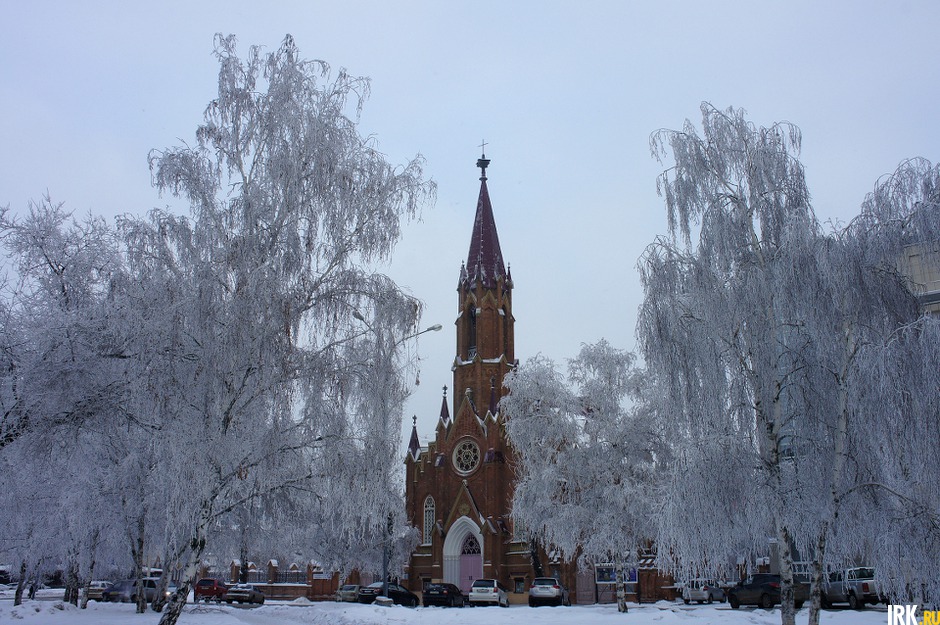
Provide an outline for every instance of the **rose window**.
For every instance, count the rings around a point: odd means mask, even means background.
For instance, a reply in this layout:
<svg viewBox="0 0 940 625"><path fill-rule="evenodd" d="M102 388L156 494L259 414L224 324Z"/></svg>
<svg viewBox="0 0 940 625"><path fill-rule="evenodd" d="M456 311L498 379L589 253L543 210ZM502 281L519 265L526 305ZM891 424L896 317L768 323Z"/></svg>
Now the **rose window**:
<svg viewBox="0 0 940 625"><path fill-rule="evenodd" d="M453 456L453 463L458 472L462 474L467 474L473 471L478 465L480 461L480 450L476 443L471 440L465 440L458 445L455 450Z"/></svg>

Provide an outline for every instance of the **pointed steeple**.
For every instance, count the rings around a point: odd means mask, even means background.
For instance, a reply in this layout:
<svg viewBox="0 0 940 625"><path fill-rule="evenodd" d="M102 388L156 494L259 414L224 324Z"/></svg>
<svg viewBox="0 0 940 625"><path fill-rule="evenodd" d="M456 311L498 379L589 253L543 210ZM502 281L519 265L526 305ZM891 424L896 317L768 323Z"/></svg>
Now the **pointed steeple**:
<svg viewBox="0 0 940 625"><path fill-rule="evenodd" d="M447 402L447 388L446 384L443 388L443 392L442 405L440 413L440 419L441 423L445 424L450 420L449 410Z"/></svg>
<svg viewBox="0 0 940 625"><path fill-rule="evenodd" d="M481 170L480 180L481 184L473 230L466 266L470 279L482 281L485 287L493 288L496 284L496 279L507 275L499 243L495 221L487 187L486 169L491 161L485 157L485 152L476 164Z"/></svg>
<svg viewBox="0 0 940 625"><path fill-rule="evenodd" d="M420 454L420 445L416 425L417 417L413 415L413 427L409 444L408 453L415 462Z"/></svg>

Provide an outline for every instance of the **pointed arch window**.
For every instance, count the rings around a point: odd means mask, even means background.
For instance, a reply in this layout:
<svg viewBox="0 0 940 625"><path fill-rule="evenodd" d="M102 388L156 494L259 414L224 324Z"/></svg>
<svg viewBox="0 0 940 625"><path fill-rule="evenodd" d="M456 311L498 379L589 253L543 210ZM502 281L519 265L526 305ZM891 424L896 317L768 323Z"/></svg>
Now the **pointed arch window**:
<svg viewBox="0 0 940 625"><path fill-rule="evenodd" d="M479 542L473 534L468 534L462 546L461 555L476 555L482 553Z"/></svg>
<svg viewBox="0 0 940 625"><path fill-rule="evenodd" d="M502 315L502 323L503 355L505 355L508 361L510 354L510 329L511 325L509 312L506 306L501 309Z"/></svg>
<svg viewBox="0 0 940 625"><path fill-rule="evenodd" d="M468 360L473 360L477 353L477 328L476 307L471 306L468 312Z"/></svg>
<svg viewBox="0 0 940 625"><path fill-rule="evenodd" d="M423 544L431 544L432 540L432 533L436 516L434 499L430 495L425 499L424 506L424 516L423 539Z"/></svg>

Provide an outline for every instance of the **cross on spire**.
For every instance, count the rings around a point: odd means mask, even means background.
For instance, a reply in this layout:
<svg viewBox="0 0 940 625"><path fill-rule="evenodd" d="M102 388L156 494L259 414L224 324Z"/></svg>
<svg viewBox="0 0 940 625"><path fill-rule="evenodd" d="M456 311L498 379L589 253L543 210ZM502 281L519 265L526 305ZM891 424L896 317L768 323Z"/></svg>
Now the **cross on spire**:
<svg viewBox="0 0 940 625"><path fill-rule="evenodd" d="M481 150L481 158L477 162L477 167L481 168L481 175L480 180L483 181L487 180L486 173L486 169L491 161L485 157L485 147L487 144L484 139L480 144Z"/></svg>

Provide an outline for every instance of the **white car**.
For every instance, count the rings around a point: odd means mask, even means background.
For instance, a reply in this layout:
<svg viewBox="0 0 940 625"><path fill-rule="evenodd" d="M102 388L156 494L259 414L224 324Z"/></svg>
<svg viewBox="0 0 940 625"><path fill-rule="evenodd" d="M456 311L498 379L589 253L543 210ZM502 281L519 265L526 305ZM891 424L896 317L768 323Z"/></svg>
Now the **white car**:
<svg viewBox="0 0 940 625"><path fill-rule="evenodd" d="M492 579L479 579L474 581L471 587L469 597L471 604L488 604L497 605L503 607L508 607L508 591L498 580Z"/></svg>
<svg viewBox="0 0 940 625"><path fill-rule="evenodd" d="M339 588L336 594L336 600L343 602L358 602L358 592L361 587L357 584L346 584Z"/></svg>
<svg viewBox="0 0 940 625"><path fill-rule="evenodd" d="M529 591L529 607L535 607L541 604L548 604L560 606L565 605L570 605L569 594L567 589L561 585L558 579L554 578L535 578L533 581Z"/></svg>
<svg viewBox="0 0 940 625"><path fill-rule="evenodd" d="M110 587L112 583L110 581L102 580L95 580L90 582L87 592L87 596L89 600L102 601L102 595L103 591Z"/></svg>
<svg viewBox="0 0 940 625"><path fill-rule="evenodd" d="M259 590L255 588L252 584L237 584L231 588L229 588L225 596L225 601L230 604L234 601L241 604L246 602L252 604L256 603L260 604L264 604L265 598L264 594Z"/></svg>
<svg viewBox="0 0 940 625"><path fill-rule="evenodd" d="M700 603L706 603L710 604L714 601L725 602L725 591L714 581L706 579L692 579L685 584L682 591L682 597L685 604L689 604L693 601Z"/></svg>

